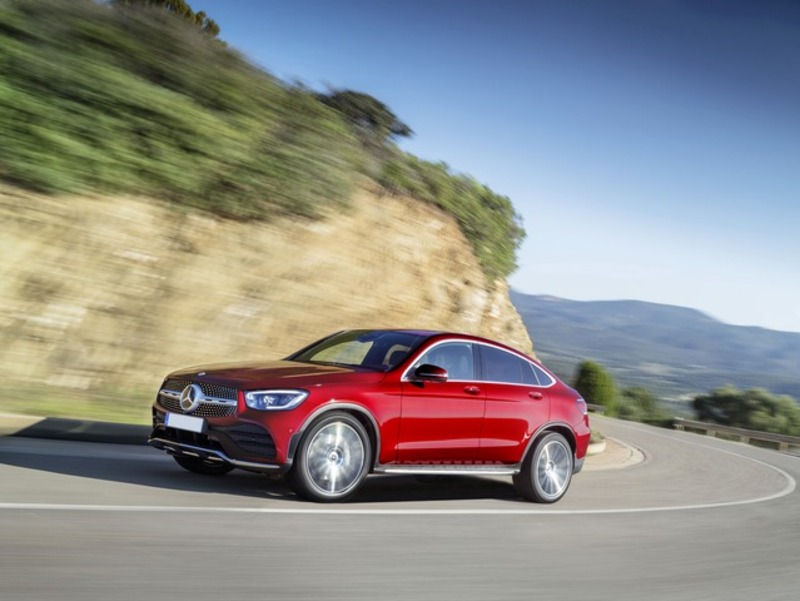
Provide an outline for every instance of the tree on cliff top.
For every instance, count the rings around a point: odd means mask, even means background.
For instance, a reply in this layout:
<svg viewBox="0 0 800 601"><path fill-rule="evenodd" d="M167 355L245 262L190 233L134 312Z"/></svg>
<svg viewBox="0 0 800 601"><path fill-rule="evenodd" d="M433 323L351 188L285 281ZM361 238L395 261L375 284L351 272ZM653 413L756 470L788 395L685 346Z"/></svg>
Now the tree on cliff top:
<svg viewBox="0 0 800 601"><path fill-rule="evenodd" d="M367 94L351 90L334 90L328 94L318 94L317 98L324 104L336 110L351 126L365 145L372 150L383 149L390 139L400 137L409 137L414 134L410 127L399 119L384 103Z"/></svg>
<svg viewBox="0 0 800 601"><path fill-rule="evenodd" d="M217 37L220 33L220 29L217 23L206 15L204 11L195 12L185 0L114 0L114 4L120 6L148 6L159 7L184 18L193 23L205 32L213 37Z"/></svg>

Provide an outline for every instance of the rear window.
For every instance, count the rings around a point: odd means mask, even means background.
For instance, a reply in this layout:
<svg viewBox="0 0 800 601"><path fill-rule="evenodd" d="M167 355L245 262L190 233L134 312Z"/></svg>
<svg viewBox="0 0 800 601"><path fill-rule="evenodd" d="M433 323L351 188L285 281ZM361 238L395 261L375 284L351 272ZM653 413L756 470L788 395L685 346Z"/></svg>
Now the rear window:
<svg viewBox="0 0 800 601"><path fill-rule="evenodd" d="M480 345L483 370L483 380L487 381L513 384L536 385L537 381L530 363L511 353L497 348Z"/></svg>

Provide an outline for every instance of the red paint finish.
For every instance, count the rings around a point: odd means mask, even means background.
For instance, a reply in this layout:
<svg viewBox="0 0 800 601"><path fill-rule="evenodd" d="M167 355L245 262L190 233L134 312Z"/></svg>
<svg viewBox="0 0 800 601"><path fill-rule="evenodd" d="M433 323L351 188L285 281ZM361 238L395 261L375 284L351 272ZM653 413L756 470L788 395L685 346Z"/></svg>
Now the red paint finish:
<svg viewBox="0 0 800 601"><path fill-rule="evenodd" d="M482 431L479 458L485 462L496 462L506 464L518 463L533 433L548 422L550 409L549 395L547 390L518 384L486 383L487 399ZM531 398L533 392L538 398Z"/></svg>
<svg viewBox="0 0 800 601"><path fill-rule="evenodd" d="M397 450L397 463L426 463L455 462L470 463L476 460L480 443L481 427L485 406L485 397L479 387L463 382L403 382L402 387L402 406L400 420L400 433Z"/></svg>
<svg viewBox="0 0 800 601"><path fill-rule="evenodd" d="M165 379L153 407L154 424L151 445L182 455L187 449L205 460L226 461L237 467L267 471L290 472L306 431L331 411L347 412L359 420L367 433L371 462L369 468L381 471L396 466L465 466L505 465L519 468L543 432L559 431L570 445L577 471L585 455L589 437L589 423L581 397L535 361L502 344L472 336L415 330L365 330L340 333L322 340L281 361L232 365L228 364L196 367L173 372ZM251 408L244 402L247 392L269 390L270 402L279 403L279 408ZM168 413L191 416L199 431L164 425ZM202 390L199 407L179 407L179 396L194 385ZM444 381L429 374L431 365L448 372ZM305 398L287 408L280 407L302 392ZM428 366L428 376L422 368L417 376L414 371L423 364Z"/></svg>

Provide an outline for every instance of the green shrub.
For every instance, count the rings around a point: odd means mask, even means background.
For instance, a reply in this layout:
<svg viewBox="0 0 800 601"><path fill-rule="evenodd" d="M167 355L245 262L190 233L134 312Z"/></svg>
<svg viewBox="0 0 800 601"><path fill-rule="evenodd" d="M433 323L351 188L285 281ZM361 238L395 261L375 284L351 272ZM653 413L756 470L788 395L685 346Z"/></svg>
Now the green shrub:
<svg viewBox="0 0 800 601"><path fill-rule="evenodd" d="M347 203L356 178L365 171L378 177L389 190L406 193L437 206L454 215L490 280L508 275L516 268L516 251L525 233L510 201L468 177L451 173L447 165L430 163L397 151L388 134L382 138L380 156L373 156L341 114L304 88L286 85L243 59L192 21L147 2L102 3L91 0L0 0L0 180L47 193L128 193L148 195L182 207L191 207L238 219L266 219L279 213L315 217L322 207ZM391 134L408 135L411 130L401 122Z"/></svg>
<svg viewBox="0 0 800 601"><path fill-rule="evenodd" d="M87 0L68 2L6 0L0 7L0 119L5 135L0 150L0 178L47 193L93 191L140 193L238 218L265 218L276 213L315 215L321 203L347 201L360 147L341 119L312 98L280 83L181 18L161 10L116 8Z"/></svg>
<svg viewBox="0 0 800 601"><path fill-rule="evenodd" d="M671 418L667 412L659 405L657 397L648 389L641 387L623 388L619 397L617 405L617 416L622 419L646 423L654 425L660 425L671 424Z"/></svg>
<svg viewBox="0 0 800 601"><path fill-rule="evenodd" d="M723 387L715 390L709 394L695 397L692 404L699 420L717 423L724 425L780 434L800 436L800 407L794 399L788 396L779 396L760 389L741 391L733 387Z"/></svg>
<svg viewBox="0 0 800 601"><path fill-rule="evenodd" d="M391 192L407 194L435 205L454 216L478 258L486 275L491 279L506 277L516 269L516 252L525 236L521 218L507 197L500 195L466 175L452 173L446 163L431 163L405 153L399 153L387 161L379 178L380 183Z"/></svg>
<svg viewBox="0 0 800 601"><path fill-rule="evenodd" d="M584 361L579 365L574 379L573 386L588 403L605 406L605 415L612 416L616 415L618 400L618 393L613 377L600 365L592 361Z"/></svg>

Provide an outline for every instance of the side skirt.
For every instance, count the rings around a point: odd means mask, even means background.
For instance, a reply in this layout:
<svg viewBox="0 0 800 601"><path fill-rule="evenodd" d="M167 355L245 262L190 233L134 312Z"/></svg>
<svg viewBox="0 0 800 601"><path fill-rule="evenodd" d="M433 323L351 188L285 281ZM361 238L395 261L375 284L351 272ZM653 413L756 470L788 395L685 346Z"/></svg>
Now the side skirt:
<svg viewBox="0 0 800 601"><path fill-rule="evenodd" d="M373 473L415 475L484 475L488 476L495 475L514 475L520 472L521 465L425 465L420 464L414 465L379 465L374 468Z"/></svg>

